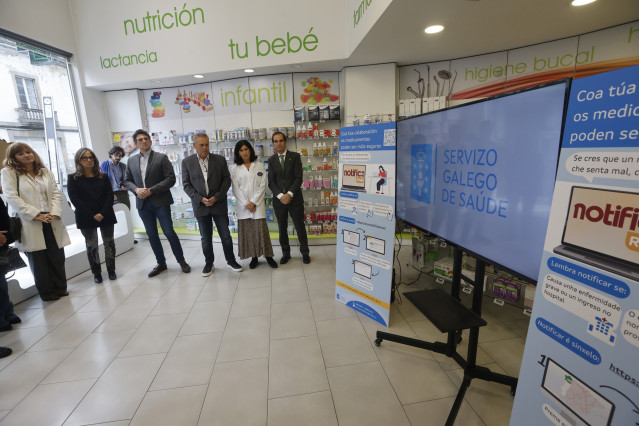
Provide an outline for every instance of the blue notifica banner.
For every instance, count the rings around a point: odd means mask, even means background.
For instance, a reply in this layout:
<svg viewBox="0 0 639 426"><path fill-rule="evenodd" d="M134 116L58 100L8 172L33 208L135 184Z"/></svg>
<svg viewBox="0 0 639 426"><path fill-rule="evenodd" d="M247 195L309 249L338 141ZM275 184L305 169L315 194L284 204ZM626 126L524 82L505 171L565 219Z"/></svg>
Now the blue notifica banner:
<svg viewBox="0 0 639 426"><path fill-rule="evenodd" d="M639 233L639 67L635 66L576 80L572 84L553 200L536 294L510 425L602 425L623 426L639 424Z"/></svg>
<svg viewBox="0 0 639 426"><path fill-rule="evenodd" d="M388 327L392 277L395 218L395 122L344 128L340 130L340 141L338 227L336 275L336 300Z"/></svg>

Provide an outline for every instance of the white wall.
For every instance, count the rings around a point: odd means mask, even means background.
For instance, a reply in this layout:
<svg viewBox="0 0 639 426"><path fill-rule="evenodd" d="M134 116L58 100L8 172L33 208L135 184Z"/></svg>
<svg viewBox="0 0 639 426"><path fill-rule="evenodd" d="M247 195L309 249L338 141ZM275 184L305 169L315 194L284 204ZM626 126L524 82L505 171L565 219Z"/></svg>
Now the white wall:
<svg viewBox="0 0 639 426"><path fill-rule="evenodd" d="M146 127L144 122L146 114L141 103L143 101L142 92L138 90L122 90L124 91L105 92L105 98L109 127L113 132L134 130Z"/></svg>
<svg viewBox="0 0 639 426"><path fill-rule="evenodd" d="M372 115L379 114L392 114L395 120L397 79L396 64L385 64L344 68L343 72L344 78L344 105L345 118L342 123L347 126L352 125L353 118L356 114L360 120L360 124L363 124L363 115L368 114Z"/></svg>
<svg viewBox="0 0 639 426"><path fill-rule="evenodd" d="M0 27L29 38L72 53L76 52L76 44L68 0L5 0L0 3Z"/></svg>

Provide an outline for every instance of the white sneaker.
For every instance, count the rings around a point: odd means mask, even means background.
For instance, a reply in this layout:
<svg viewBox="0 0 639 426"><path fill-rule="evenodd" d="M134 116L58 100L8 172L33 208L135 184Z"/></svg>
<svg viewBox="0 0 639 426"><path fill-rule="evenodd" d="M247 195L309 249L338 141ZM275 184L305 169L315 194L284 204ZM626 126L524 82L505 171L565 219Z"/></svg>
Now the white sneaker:
<svg viewBox="0 0 639 426"><path fill-rule="evenodd" d="M205 264L205 265L202 271L202 276L208 277L209 276L213 273L214 269L214 268L213 264Z"/></svg>
<svg viewBox="0 0 639 426"><path fill-rule="evenodd" d="M228 262L227 264L229 268L236 272L242 272L243 270L243 268L235 261L231 261L233 262Z"/></svg>

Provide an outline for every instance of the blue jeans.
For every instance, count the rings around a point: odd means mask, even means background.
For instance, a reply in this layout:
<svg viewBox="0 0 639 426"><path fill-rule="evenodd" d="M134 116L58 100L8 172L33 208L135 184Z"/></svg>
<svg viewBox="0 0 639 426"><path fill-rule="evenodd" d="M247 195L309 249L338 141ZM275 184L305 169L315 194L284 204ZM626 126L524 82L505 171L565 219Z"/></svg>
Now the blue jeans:
<svg viewBox="0 0 639 426"><path fill-rule="evenodd" d="M158 264L165 264L166 260L157 229L157 220L159 222L163 232L169 242L173 253L177 261L181 262L185 260L182 248L178 237L173 228L170 206L165 206L155 207L150 202L145 200L142 206L138 211L139 215L143 222L148 236L151 247L155 255Z"/></svg>
<svg viewBox="0 0 639 426"><path fill-rule="evenodd" d="M212 222L214 221L218 233L220 237L226 261L229 262L236 260L233 251L233 244L229 229L229 219L227 214L208 214L207 215L196 218L198 222L201 236L202 250L205 257L205 261L208 265L214 263L214 254L212 240L212 235L213 231Z"/></svg>

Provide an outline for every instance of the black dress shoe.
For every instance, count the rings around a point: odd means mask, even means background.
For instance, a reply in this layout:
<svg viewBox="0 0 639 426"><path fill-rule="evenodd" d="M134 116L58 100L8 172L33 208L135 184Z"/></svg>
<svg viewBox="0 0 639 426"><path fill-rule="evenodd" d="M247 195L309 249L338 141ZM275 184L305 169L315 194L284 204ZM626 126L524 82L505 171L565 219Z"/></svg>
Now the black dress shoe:
<svg viewBox="0 0 639 426"><path fill-rule="evenodd" d="M148 273L148 277L154 277L161 273L162 272L167 270L167 265L165 264L158 264Z"/></svg>
<svg viewBox="0 0 639 426"><path fill-rule="evenodd" d="M277 263L272 257L266 257L266 260L268 264L271 268L278 268L278 264Z"/></svg>
<svg viewBox="0 0 639 426"><path fill-rule="evenodd" d="M22 322L20 317L14 314L11 314L7 319L7 321L11 324L15 324L20 323Z"/></svg>
<svg viewBox="0 0 639 426"><path fill-rule="evenodd" d="M249 265L250 270L251 269L255 269L257 267L258 263L258 259L257 257L253 257Z"/></svg>
<svg viewBox="0 0 639 426"><path fill-rule="evenodd" d="M59 295L57 296L64 297L69 295L68 291L64 291L62 292L57 294Z"/></svg>
<svg viewBox="0 0 639 426"><path fill-rule="evenodd" d="M191 272L191 268L186 261L183 261L179 262L182 272L186 273L190 273Z"/></svg>
<svg viewBox="0 0 639 426"><path fill-rule="evenodd" d="M12 330L12 328L13 328L11 324L6 324L5 326L1 327L0 328L0 332L4 332Z"/></svg>
<svg viewBox="0 0 639 426"><path fill-rule="evenodd" d="M6 347L0 347L0 358L3 358L9 356L12 352L12 350L10 348Z"/></svg>
<svg viewBox="0 0 639 426"><path fill-rule="evenodd" d="M60 299L60 296L56 295L45 296L41 295L40 296L42 301L55 301Z"/></svg>
<svg viewBox="0 0 639 426"><path fill-rule="evenodd" d="M286 254L285 255L284 254L280 260L280 264L286 264L291 258L291 256Z"/></svg>
<svg viewBox="0 0 639 426"><path fill-rule="evenodd" d="M311 262L310 256L308 255L303 255L303 263L306 264L310 264Z"/></svg>
<svg viewBox="0 0 639 426"><path fill-rule="evenodd" d="M94 282L97 283L102 283L103 281L103 279L101 273L97 274L94 274Z"/></svg>
<svg viewBox="0 0 639 426"><path fill-rule="evenodd" d="M117 279L117 275L115 271L109 271L108 274L109 280L115 280Z"/></svg>

